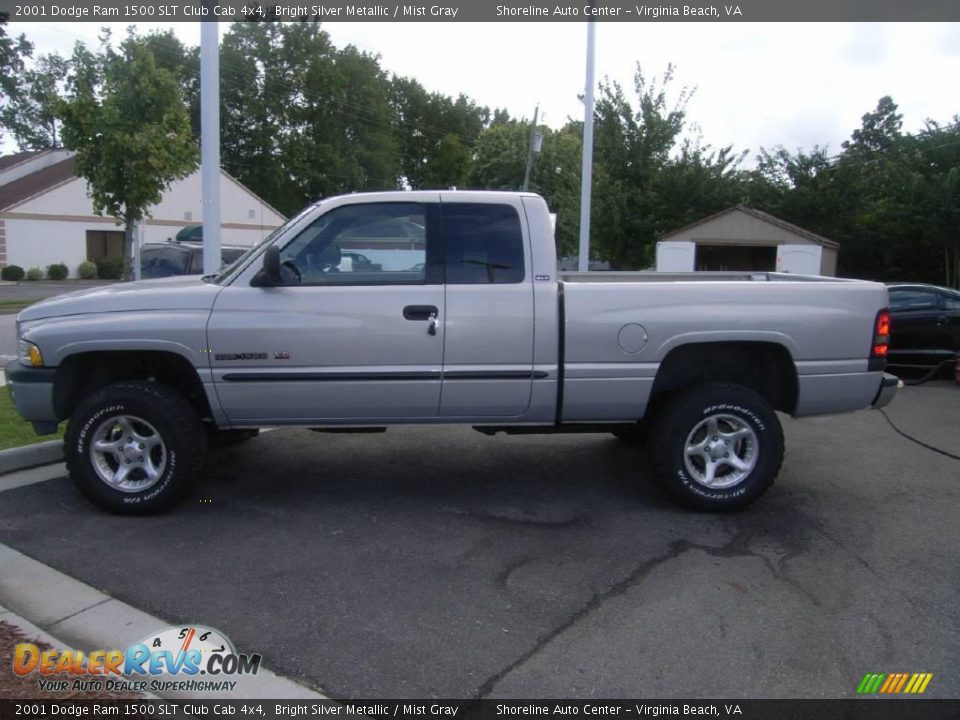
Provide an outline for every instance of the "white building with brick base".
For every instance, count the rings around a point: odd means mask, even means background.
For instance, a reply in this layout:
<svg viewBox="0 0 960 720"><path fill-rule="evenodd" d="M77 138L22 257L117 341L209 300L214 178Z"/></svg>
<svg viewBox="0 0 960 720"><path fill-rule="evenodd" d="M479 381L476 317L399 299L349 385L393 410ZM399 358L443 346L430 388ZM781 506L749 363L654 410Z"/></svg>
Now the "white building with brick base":
<svg viewBox="0 0 960 720"><path fill-rule="evenodd" d="M88 260L95 261L110 257L123 257L124 228L111 217L97 216L94 212L86 181L76 175L73 152L64 150L47 150L0 157L0 267L13 264L26 269L37 267L45 270L48 265L61 262L67 265L71 277L76 277L77 265ZM221 244L249 246L258 242L283 223L285 218L248 189L221 171ZM182 228L202 222L200 170L187 177L173 183L164 194L160 203L149 208L142 235L142 242L160 242L175 238Z"/></svg>

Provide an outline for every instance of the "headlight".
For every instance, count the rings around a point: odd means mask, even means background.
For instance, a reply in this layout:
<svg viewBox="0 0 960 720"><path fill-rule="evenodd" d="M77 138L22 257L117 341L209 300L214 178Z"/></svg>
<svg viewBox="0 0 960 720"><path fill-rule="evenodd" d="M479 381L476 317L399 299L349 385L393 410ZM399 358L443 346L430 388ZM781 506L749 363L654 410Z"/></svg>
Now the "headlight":
<svg viewBox="0 0 960 720"><path fill-rule="evenodd" d="M21 339L18 343L18 358L21 364L31 367L42 367L44 363L40 349L34 343Z"/></svg>

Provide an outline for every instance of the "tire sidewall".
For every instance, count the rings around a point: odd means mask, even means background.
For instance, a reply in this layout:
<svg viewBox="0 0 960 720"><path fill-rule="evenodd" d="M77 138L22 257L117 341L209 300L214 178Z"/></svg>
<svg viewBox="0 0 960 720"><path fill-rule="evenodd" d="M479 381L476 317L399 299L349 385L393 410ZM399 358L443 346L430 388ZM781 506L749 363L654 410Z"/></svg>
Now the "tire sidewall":
<svg viewBox="0 0 960 720"><path fill-rule="evenodd" d="M782 439L779 423L774 412L762 401L754 402L735 392L715 391L699 401L690 401L677 415L678 429L668 440L668 471L676 488L689 503L699 508L716 510L740 508L750 503L769 487L778 471L782 454ZM749 426L757 436L757 457L753 468L745 479L736 485L726 488L708 488L691 477L685 464L686 440L696 425L708 417L721 414L734 416Z"/></svg>
<svg viewBox="0 0 960 720"><path fill-rule="evenodd" d="M170 421L164 412L143 398L136 397L129 391L118 390L109 396L100 396L81 408L72 420L68 440L67 451L72 454L71 473L80 490L99 506L110 511L128 514L141 514L158 511L178 500L190 487L183 481L182 462L185 430ZM90 447L97 428L106 420L115 415L126 415L138 417L150 423L162 437L166 454L166 465L160 479L154 484L139 492L128 493L112 488L99 477L91 459Z"/></svg>

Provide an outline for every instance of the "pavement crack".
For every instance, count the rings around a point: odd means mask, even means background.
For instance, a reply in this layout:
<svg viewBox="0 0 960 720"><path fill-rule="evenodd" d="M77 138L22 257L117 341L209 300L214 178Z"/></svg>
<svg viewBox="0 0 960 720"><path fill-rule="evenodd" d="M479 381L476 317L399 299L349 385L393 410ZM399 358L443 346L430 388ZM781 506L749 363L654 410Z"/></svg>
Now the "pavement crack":
<svg viewBox="0 0 960 720"><path fill-rule="evenodd" d="M55 627L59 624L93 608L97 607L106 603L114 598L106 597L104 599L92 604L92 605L85 607L71 614L59 619L48 627L51 629Z"/></svg>
<svg viewBox="0 0 960 720"><path fill-rule="evenodd" d="M538 637L533 646L508 665L489 677L477 689L472 698L481 699L488 697L503 678L535 657L554 640L599 608L610 599L620 596L644 580L649 573L664 564L691 550L699 550L712 557L728 558L741 557L752 557L762 561L774 578L789 585L802 594L816 606L821 607L819 599L810 591L791 577L780 567L768 558L748 547L752 535L748 532L741 532L720 547L694 543L684 539L673 541L666 552L642 563L620 581L592 597L564 621L549 631Z"/></svg>
<svg viewBox="0 0 960 720"><path fill-rule="evenodd" d="M556 638L561 635L612 598L622 595L655 568L674 559L686 551L697 547L684 540L679 540L671 544L669 550L665 553L642 563L623 579L605 590L595 595L559 625L537 638L533 646L511 663L494 674L481 684L473 695L474 699L481 699L489 696L500 681L510 673L534 657Z"/></svg>

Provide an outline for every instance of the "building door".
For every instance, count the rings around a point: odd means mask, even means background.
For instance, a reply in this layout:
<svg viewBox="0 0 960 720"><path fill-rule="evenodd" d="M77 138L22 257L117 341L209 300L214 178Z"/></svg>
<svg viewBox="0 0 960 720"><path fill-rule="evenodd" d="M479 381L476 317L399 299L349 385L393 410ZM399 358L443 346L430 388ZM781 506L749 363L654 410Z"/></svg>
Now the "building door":
<svg viewBox="0 0 960 720"><path fill-rule="evenodd" d="M96 262L108 258L124 258L124 231L110 231L88 230L86 234L86 257L88 261Z"/></svg>

